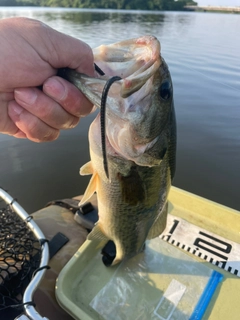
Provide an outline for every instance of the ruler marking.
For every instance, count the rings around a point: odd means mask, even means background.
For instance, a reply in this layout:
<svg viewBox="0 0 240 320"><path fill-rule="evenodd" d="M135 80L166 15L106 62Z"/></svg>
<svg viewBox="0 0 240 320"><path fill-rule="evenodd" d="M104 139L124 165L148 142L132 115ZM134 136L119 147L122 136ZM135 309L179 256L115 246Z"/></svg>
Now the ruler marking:
<svg viewBox="0 0 240 320"><path fill-rule="evenodd" d="M226 242L219 239L210 235L205 233L205 232L200 231L199 234L202 235L203 235L208 238L226 246L226 249L223 249L223 248L216 245L212 243L211 242L212 247L213 247L221 251L223 251L227 253L230 253L232 247L231 244L227 243Z"/></svg>
<svg viewBox="0 0 240 320"><path fill-rule="evenodd" d="M168 243L171 237L169 234L167 237L167 240L166 240Z"/></svg>
<svg viewBox="0 0 240 320"><path fill-rule="evenodd" d="M163 240L168 241L166 240L164 239L167 239L167 236L165 235L163 235L162 238Z"/></svg>
<svg viewBox="0 0 240 320"><path fill-rule="evenodd" d="M240 277L240 244L224 238L201 228L192 224L185 220L174 216L169 213L167 226L164 233L159 237L162 239L177 247L194 255L219 267L236 276Z"/></svg>
<svg viewBox="0 0 240 320"><path fill-rule="evenodd" d="M220 247L219 247L203 239L199 238L198 238L194 241L194 245L198 246L198 247L207 251L225 260L229 259L225 256L211 249L210 248L203 245L201 243L205 244L209 246L213 246L211 247L216 248L219 250Z"/></svg>
<svg viewBox="0 0 240 320"><path fill-rule="evenodd" d="M170 234L174 234L173 233L177 227L180 221L176 219L173 220L174 223L172 227L169 232Z"/></svg>

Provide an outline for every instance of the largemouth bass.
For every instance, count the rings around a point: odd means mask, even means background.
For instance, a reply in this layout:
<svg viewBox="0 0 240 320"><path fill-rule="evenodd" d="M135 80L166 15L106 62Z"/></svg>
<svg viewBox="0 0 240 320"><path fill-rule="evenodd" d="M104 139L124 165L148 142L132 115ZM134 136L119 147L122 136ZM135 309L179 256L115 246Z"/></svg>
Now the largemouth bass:
<svg viewBox="0 0 240 320"><path fill-rule="evenodd" d="M91 160L80 169L80 175L92 175L91 179L83 197L81 204L87 201L95 191L97 192L99 213L99 220L89 235L87 239L109 239L113 241L116 247L116 257L109 264L115 265L124 259L129 258L142 251L146 240L158 236L165 229L167 216L167 198L175 170L176 138L176 127L173 97L173 90L171 78L167 65L160 53L160 43L154 36L144 36L137 39L128 40L109 45L103 45L93 50L95 62L106 75L92 78L69 69L65 71L65 77L79 88L95 106L100 108L103 90L111 77L118 76L117 80L109 88L106 104L106 119L105 140L107 159L107 175L103 157L100 117L99 113L90 127L89 133L90 153Z"/></svg>

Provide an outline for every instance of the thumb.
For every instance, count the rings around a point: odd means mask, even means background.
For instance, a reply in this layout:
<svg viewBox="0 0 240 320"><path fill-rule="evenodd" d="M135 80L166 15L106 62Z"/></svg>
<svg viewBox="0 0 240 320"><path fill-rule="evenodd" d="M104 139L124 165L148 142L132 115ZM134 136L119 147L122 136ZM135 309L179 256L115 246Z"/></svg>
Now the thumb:
<svg viewBox="0 0 240 320"><path fill-rule="evenodd" d="M89 45L82 41L57 31L53 29L49 28L49 38L53 46L54 50L56 54L50 54L48 61L52 67L57 68L68 67L72 69L77 69L78 72L84 73L90 76L94 76L94 67L93 54L92 50Z"/></svg>

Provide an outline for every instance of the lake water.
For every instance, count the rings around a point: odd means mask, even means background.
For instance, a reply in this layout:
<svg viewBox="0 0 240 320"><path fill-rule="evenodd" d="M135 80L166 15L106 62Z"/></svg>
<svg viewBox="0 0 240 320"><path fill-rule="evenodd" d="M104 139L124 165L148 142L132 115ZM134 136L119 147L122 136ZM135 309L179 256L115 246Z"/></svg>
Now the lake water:
<svg viewBox="0 0 240 320"><path fill-rule="evenodd" d="M58 30L69 34L85 41L92 47L146 34L153 34L161 41L162 54L169 66L174 84L174 95L178 129L177 170L174 185L209 199L240 210L240 63L240 14L203 13L126 11L29 8L0 8L0 18L15 16L25 16L41 20ZM63 132L57 141L41 144L0 135L0 185L9 191L12 196L16 197L23 207L30 212L34 211L44 206L46 202L55 199L69 197L83 193L89 178L79 176L79 167L89 160L88 149L88 128L94 116L90 115L82 120L77 128Z"/></svg>

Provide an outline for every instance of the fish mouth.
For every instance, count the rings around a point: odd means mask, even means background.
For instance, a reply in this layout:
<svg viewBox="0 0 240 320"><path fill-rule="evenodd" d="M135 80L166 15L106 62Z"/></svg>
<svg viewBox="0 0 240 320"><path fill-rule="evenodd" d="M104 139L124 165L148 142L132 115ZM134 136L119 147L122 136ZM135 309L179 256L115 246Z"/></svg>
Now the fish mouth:
<svg viewBox="0 0 240 320"><path fill-rule="evenodd" d="M58 75L73 83L77 88L81 90L84 94L95 106L100 108L101 97L104 86L109 79L114 76L117 76L123 79L118 81L121 87L119 91L121 98L126 98L141 88L152 75L157 71L161 64L160 44L157 38L150 35L149 35L138 38L130 39L107 45L102 45L93 49L94 60L96 64L105 75L102 75L96 72L96 77L90 77L68 68L60 69Z"/></svg>
<svg viewBox="0 0 240 320"><path fill-rule="evenodd" d="M144 36L142 37L123 41L108 45L102 45L94 49L93 50L95 64L106 74L100 78L105 81L114 76L122 77L120 94L122 98L126 98L141 88L146 82L157 70L161 64L160 49L160 44L157 38L153 36Z"/></svg>

